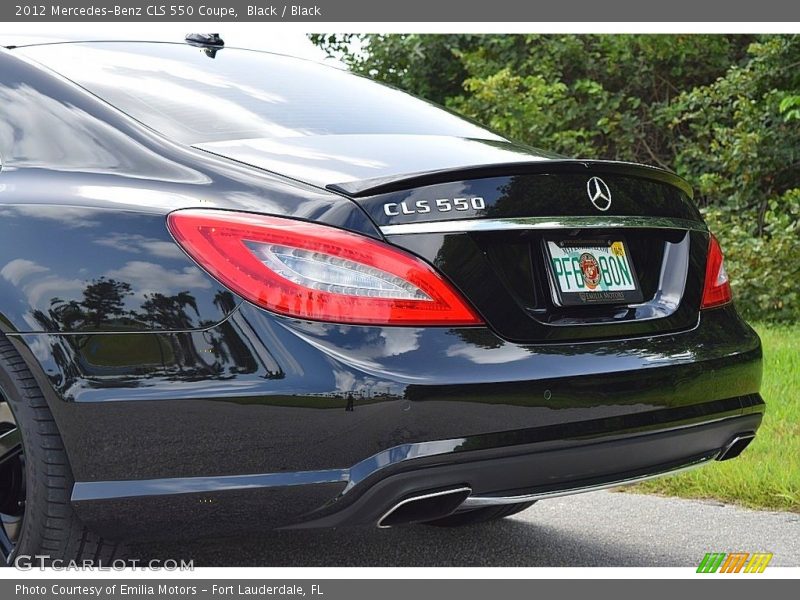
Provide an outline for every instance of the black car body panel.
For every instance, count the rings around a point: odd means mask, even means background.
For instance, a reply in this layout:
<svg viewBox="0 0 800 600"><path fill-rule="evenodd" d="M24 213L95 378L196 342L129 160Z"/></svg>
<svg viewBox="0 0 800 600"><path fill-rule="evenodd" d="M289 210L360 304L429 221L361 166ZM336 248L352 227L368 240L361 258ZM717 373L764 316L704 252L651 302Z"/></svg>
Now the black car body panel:
<svg viewBox="0 0 800 600"><path fill-rule="evenodd" d="M114 93L149 77L173 78L167 71L143 74L159 56L224 78L258 54L224 48L214 58L181 44L74 44L63 55L81 54L111 68L109 83L69 81L46 68L80 79L55 46L0 51L0 236L0 324L36 378L59 427L75 478L72 503L83 521L106 536L152 538L289 527L376 524L397 502L426 492L469 488L471 505L587 489L724 458L732 438L753 434L762 419L760 340L731 304L700 311L709 235L684 181L657 168L598 161L572 161L515 145L442 111L440 127L425 104L419 122L386 123L372 115L342 131L299 130L270 140L266 118L236 139L226 130L168 132L163 114L150 118L136 101ZM291 217L355 232L407 250L435 267L473 306L486 323L471 328L346 325L282 317L242 300L184 254L166 229L166 215L185 208L205 208ZM576 308L557 305L549 291L541 244L552 236L607 238L623 235L633 254L642 294L641 302ZM586 196L587 178L601 176L615 194L608 210L597 209ZM419 200L482 198L465 211L416 212ZM230 100L202 106L231 128ZM264 96L211 81L210 89ZM179 80L186 93L198 80ZM264 58L273 66L290 59Z"/></svg>
<svg viewBox="0 0 800 600"><path fill-rule="evenodd" d="M16 258L5 263L0 281L0 297L4 298L3 325L6 331L48 332L135 331L204 329L221 323L235 308L241 300L199 269L175 244L165 227L163 216L131 211L49 205L3 205L0 232L4 244L14 248Z"/></svg>
<svg viewBox="0 0 800 600"><path fill-rule="evenodd" d="M25 356L47 345L52 358L41 363L41 373L50 388L76 477L74 499L83 518L108 536L176 535L190 521L200 523L215 513L217 525L229 531L262 527L299 526L332 515L391 475L409 470L419 475L404 493L437 488L426 469L515 456L529 467L515 473L514 493L580 485L583 479L619 481L653 467L666 468L715 455L732 435L757 429L764 404L757 395L761 374L761 352L757 338L729 307L704 314L698 327L688 333L618 341L527 346L506 342L488 330L380 328L327 325L274 318L245 303L226 323L202 333L136 334L69 336L27 334L13 337ZM614 461L584 460L580 478L576 468L543 470L535 461L561 449L586 447L590 457L604 447L617 453ZM671 452L647 450L638 465L625 447L659 433L671 436ZM509 492L482 480L496 470L476 468L467 479L446 479L442 484L466 483L483 493ZM720 422L719 436L703 434L690 444L678 443L679 432ZM120 343L143 347L134 364L105 364L118 359ZM134 517L144 510L161 526L149 528ZM384 513L397 498L389 493L374 510ZM361 520L343 515L342 519L368 525L370 511ZM229 519L221 517L220 506L230 508Z"/></svg>

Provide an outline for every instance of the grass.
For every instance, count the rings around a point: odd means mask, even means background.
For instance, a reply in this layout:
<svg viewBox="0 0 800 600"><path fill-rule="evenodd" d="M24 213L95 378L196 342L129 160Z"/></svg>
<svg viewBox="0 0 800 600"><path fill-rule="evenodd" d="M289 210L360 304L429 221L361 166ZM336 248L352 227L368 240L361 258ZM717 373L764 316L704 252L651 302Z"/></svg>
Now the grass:
<svg viewBox="0 0 800 600"><path fill-rule="evenodd" d="M761 391L767 405L767 412L755 440L740 457L730 461L717 463L683 474L659 479L636 486L634 491L692 498L712 499L739 504L753 508L800 512L800 326L755 325L762 340L764 355L764 373Z"/></svg>

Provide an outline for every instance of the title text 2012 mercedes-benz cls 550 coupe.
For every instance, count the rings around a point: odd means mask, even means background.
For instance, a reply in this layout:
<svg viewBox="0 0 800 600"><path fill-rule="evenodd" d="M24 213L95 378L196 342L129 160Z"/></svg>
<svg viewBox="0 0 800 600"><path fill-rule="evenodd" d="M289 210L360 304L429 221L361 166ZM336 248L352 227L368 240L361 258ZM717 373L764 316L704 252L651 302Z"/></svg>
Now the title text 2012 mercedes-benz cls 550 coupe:
<svg viewBox="0 0 800 600"><path fill-rule="evenodd" d="M670 172L637 164L558 157L521 146L419 99L329 66L259 52L176 43L89 42L31 45L0 51L0 339L2 548L5 556L40 554L63 559L112 560L122 541L350 525L389 527L407 523L457 525L502 518L549 497L625 483L735 456L752 440L762 418L760 341L734 308L721 250L693 203L689 185Z"/></svg>

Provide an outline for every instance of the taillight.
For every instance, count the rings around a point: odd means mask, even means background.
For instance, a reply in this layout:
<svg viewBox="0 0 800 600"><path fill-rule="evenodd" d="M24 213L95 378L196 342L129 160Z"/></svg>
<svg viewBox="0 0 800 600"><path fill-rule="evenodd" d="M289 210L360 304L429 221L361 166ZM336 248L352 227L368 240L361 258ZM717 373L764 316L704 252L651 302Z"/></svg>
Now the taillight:
<svg viewBox="0 0 800 600"><path fill-rule="evenodd" d="M718 240L711 234L709 244L703 296L701 308L706 309L726 304L732 300L732 293L729 279L724 264L724 257Z"/></svg>
<svg viewBox="0 0 800 600"><path fill-rule="evenodd" d="M172 212L168 217L168 227L178 243L204 269L233 291L254 304L276 313L298 318L341 323L399 325L474 325L482 323L481 319L453 288L424 261L392 246L363 236L327 226L289 219L244 213L195 209Z"/></svg>

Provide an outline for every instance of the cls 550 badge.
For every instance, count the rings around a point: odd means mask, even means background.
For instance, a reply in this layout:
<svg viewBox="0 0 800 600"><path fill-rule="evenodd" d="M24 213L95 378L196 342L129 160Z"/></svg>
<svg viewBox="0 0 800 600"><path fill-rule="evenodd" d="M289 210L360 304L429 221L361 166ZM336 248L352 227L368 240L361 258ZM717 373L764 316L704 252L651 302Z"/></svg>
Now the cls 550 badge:
<svg viewBox="0 0 800 600"><path fill-rule="evenodd" d="M431 201L427 200L418 200L412 204L406 201L398 203L392 202L383 204L384 213L388 216L393 216L419 214L425 214L434 211L442 213L446 212L455 211L481 210L485 208L485 202L483 197L473 197L469 198L463 197L461 198L442 198Z"/></svg>

